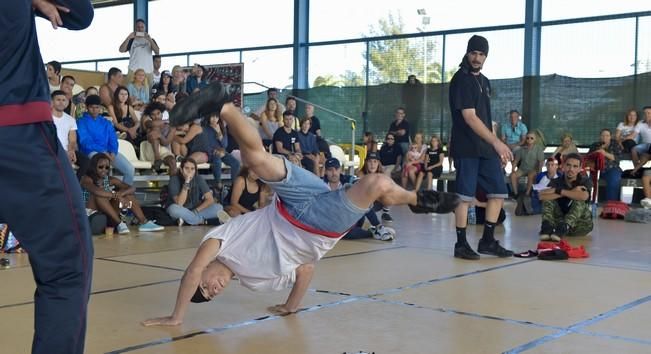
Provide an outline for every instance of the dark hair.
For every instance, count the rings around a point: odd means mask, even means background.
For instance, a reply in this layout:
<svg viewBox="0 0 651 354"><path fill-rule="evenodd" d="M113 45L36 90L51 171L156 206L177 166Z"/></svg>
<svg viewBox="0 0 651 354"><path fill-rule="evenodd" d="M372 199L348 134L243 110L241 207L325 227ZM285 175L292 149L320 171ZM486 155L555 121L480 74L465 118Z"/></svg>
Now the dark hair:
<svg viewBox="0 0 651 354"><path fill-rule="evenodd" d="M126 112L122 112L122 109L120 105L119 99L119 95L122 90L126 91L128 95L127 98L126 104L129 105L129 100L130 94L126 86L118 86L115 91L114 90L112 104L116 118L119 122Z"/></svg>
<svg viewBox="0 0 651 354"><path fill-rule="evenodd" d="M510 110L509 112L509 116L510 115L514 113L518 115L519 116L520 116L520 112L517 110Z"/></svg>
<svg viewBox="0 0 651 354"><path fill-rule="evenodd" d="M65 92L64 92L61 90L56 90L51 93L51 97L53 100L55 96L59 96L61 95L66 96Z"/></svg>
<svg viewBox="0 0 651 354"><path fill-rule="evenodd" d="M567 161L569 159L575 159L579 161L579 165L583 164L582 163L582 157L577 153L569 153L563 157L563 161Z"/></svg>
<svg viewBox="0 0 651 354"><path fill-rule="evenodd" d="M290 115L294 117L295 117L294 111L292 110L285 110L282 115L284 116L282 117L290 116Z"/></svg>
<svg viewBox="0 0 651 354"><path fill-rule="evenodd" d="M86 176L88 176L95 184L100 178L100 177L97 172L97 167L100 161L102 160L106 160L111 161L108 155L104 153L96 153L90 160L88 168L86 171Z"/></svg>
<svg viewBox="0 0 651 354"><path fill-rule="evenodd" d="M611 130L608 128L605 128L601 129L600 133L604 133L602 132L607 131L611 134L612 134Z"/></svg>
<svg viewBox="0 0 651 354"><path fill-rule="evenodd" d="M107 77L109 81L112 77L117 75L118 73L122 73L122 72L119 68L113 67L111 68L110 68L107 74Z"/></svg>
<svg viewBox="0 0 651 354"><path fill-rule="evenodd" d="M186 157L182 159L180 163L180 169L182 169L186 163L192 163L195 167L196 170L197 168L197 162L192 158L190 157Z"/></svg>
<svg viewBox="0 0 651 354"><path fill-rule="evenodd" d="M161 55L156 54L152 56L152 60L158 59L162 59Z"/></svg>
<svg viewBox="0 0 651 354"><path fill-rule="evenodd" d="M146 115L151 117L151 115L155 110L159 110L161 113L165 111L166 107L162 104L158 102L154 101L153 101L146 106L144 110L143 115Z"/></svg>
<svg viewBox="0 0 651 354"><path fill-rule="evenodd" d="M185 99L189 97L189 94L185 92L181 91L180 91L176 93L175 98L177 104L184 100Z"/></svg>
<svg viewBox="0 0 651 354"><path fill-rule="evenodd" d="M74 77L70 75L66 75L62 77L61 82L63 82L67 79L71 79L72 81L76 83L76 81Z"/></svg>
<svg viewBox="0 0 651 354"><path fill-rule="evenodd" d="M161 91L157 91L157 92L153 94L150 100L152 101L150 102L155 102L158 97L162 96L166 96L168 94L165 92Z"/></svg>
<svg viewBox="0 0 651 354"><path fill-rule="evenodd" d="M59 74L61 71L62 67L60 62L56 61L51 61L46 64L52 66L53 69L56 74Z"/></svg>
<svg viewBox="0 0 651 354"><path fill-rule="evenodd" d="M268 88L267 93L274 92L278 92L278 89L274 87L270 87L272 88Z"/></svg>
<svg viewBox="0 0 651 354"><path fill-rule="evenodd" d="M88 86L84 92L87 96L88 95L88 91L92 89L95 89L97 92L98 90L97 88L93 86L89 86L89 88Z"/></svg>
<svg viewBox="0 0 651 354"><path fill-rule="evenodd" d="M288 96L287 98L286 96L285 103L286 104L291 100L292 100L296 102L297 102L296 98L293 96Z"/></svg>
<svg viewBox="0 0 651 354"><path fill-rule="evenodd" d="M400 106L396 108L395 111L396 112L399 110L403 111L403 113L406 113L406 109L402 106Z"/></svg>
<svg viewBox="0 0 651 354"><path fill-rule="evenodd" d="M643 111L649 109L651 110L651 106L644 106L642 109Z"/></svg>
<svg viewBox="0 0 651 354"><path fill-rule="evenodd" d="M136 23L140 22L146 25L146 23L144 19L140 18L139 18L134 22Z"/></svg>
<svg viewBox="0 0 651 354"><path fill-rule="evenodd" d="M299 125L300 126L302 127L303 123L308 122L310 122L311 125L311 119L306 117L301 119L300 118Z"/></svg>

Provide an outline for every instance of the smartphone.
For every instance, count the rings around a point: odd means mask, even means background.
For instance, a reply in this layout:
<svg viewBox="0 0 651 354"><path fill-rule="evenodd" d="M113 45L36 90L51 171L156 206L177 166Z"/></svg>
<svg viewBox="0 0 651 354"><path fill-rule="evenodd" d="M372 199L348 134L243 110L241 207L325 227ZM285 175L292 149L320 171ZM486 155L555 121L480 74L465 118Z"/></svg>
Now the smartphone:
<svg viewBox="0 0 651 354"><path fill-rule="evenodd" d="M137 37L143 37L145 36L145 32L136 32L135 35Z"/></svg>

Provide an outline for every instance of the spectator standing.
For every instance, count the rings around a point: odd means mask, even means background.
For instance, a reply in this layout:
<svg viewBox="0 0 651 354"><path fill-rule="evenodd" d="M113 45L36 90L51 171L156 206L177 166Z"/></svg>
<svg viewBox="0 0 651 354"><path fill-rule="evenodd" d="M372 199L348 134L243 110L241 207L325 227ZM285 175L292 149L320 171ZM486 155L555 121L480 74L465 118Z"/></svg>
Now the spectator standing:
<svg viewBox="0 0 651 354"><path fill-rule="evenodd" d="M398 107L394 113L394 121L390 124L389 128L389 132L395 137L397 143L400 147L405 156L409 150L409 123L406 119L405 115L405 109L402 107Z"/></svg>
<svg viewBox="0 0 651 354"><path fill-rule="evenodd" d="M131 78L137 69L143 69L145 73L149 78L148 82L153 82L153 78L154 66L152 53L158 55L160 51L159 47L156 42L147 31L145 21L142 19L136 19L134 26L134 31L129 34L119 47L119 51L122 53L129 52L130 56L128 70L129 68L128 77Z"/></svg>

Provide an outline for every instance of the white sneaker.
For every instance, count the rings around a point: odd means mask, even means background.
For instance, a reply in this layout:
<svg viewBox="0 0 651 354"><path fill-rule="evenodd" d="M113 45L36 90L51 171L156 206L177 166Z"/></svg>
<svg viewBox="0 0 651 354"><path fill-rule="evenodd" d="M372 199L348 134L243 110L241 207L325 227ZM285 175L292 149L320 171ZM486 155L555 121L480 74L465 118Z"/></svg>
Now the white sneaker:
<svg viewBox="0 0 651 354"><path fill-rule="evenodd" d="M181 218L179 218L178 221L178 226L183 226L184 224L184 220Z"/></svg>
<svg viewBox="0 0 651 354"><path fill-rule="evenodd" d="M643 198L640 203L646 209L651 209L651 198Z"/></svg>
<svg viewBox="0 0 651 354"><path fill-rule="evenodd" d="M390 241L394 239L394 235L393 234L388 228L381 225L377 227L377 228L373 234L373 238L383 241Z"/></svg>
<svg viewBox="0 0 651 354"><path fill-rule="evenodd" d="M123 222L121 222L117 227L118 234L126 234L130 233L130 231L127 225Z"/></svg>
<svg viewBox="0 0 651 354"><path fill-rule="evenodd" d="M222 225L231 219L231 217L226 211L222 210L220 210L217 215L219 220Z"/></svg>

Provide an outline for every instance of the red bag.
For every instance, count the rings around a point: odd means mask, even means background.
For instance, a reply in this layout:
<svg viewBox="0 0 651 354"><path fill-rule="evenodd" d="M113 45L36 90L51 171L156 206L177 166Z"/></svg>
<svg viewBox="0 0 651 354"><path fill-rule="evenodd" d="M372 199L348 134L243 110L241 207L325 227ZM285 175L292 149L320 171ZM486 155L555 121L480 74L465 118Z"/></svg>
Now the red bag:
<svg viewBox="0 0 651 354"><path fill-rule="evenodd" d="M600 215L601 218L608 219L624 219L625 215L629 212L629 207L626 203L619 201L607 201L604 206Z"/></svg>

